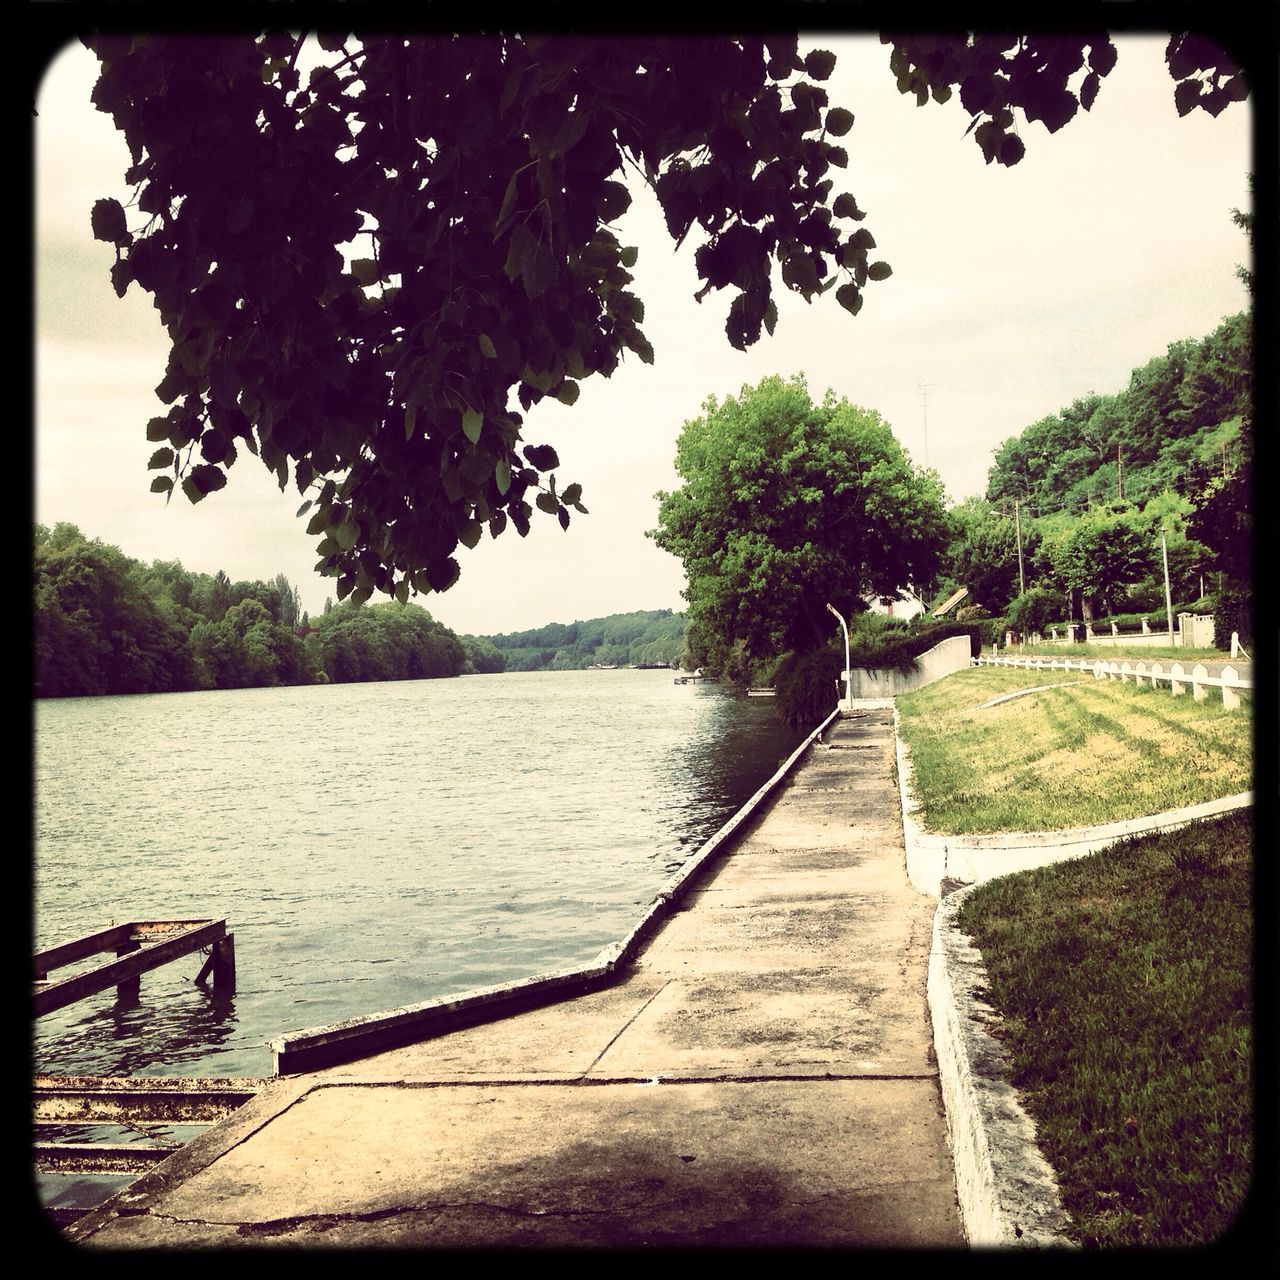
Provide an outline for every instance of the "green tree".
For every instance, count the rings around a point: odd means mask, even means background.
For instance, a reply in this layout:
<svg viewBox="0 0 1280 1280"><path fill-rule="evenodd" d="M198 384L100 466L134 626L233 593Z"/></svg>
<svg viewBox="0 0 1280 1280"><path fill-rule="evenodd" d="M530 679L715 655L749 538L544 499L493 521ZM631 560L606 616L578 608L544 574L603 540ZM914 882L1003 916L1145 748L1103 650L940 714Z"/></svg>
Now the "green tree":
<svg viewBox="0 0 1280 1280"><path fill-rule="evenodd" d="M865 595L891 596L900 586L933 578L950 531L936 474L914 469L879 415L828 395L820 406L812 404L804 379L770 377L721 403L708 398L703 416L685 423L678 442L676 469L684 483L674 492L660 494L659 527L650 536L684 563L695 661L742 678L752 663L790 651L806 651L827 642L834 624L825 606L830 602L846 616L865 608Z"/></svg>
<svg viewBox="0 0 1280 1280"><path fill-rule="evenodd" d="M945 561L945 571L948 577L969 589L968 605L981 605L991 615L1000 616L1019 593L1021 577L1031 577L1038 558L1039 536L1025 521L1022 536L1023 573L1020 578L1018 521L1014 518L1011 501L1006 512L980 499L968 499L953 508L951 516L955 533Z"/></svg>
<svg viewBox="0 0 1280 1280"><path fill-rule="evenodd" d="M176 690L190 687L194 678L183 629L159 609L136 576L137 565L116 548L83 538L76 526L60 523L49 533L38 527L34 558L35 650L35 692L41 696L92 695Z"/></svg>
<svg viewBox="0 0 1280 1280"><path fill-rule="evenodd" d="M838 304L856 315L867 283L889 277L853 194L835 187L853 117L822 88L836 59L821 49L800 57L795 36L678 38L318 36L323 64L302 76L303 37L279 33L209 38L97 35L84 39L102 63L92 100L122 130L133 158L125 179L137 188L135 226L117 200L99 200L92 211L93 235L117 247L111 282L121 295L133 284L152 294L173 345L157 394L169 410L148 423L154 491L198 501L226 485L228 469L244 449L305 496L323 573L336 577L338 597L446 589L458 578L457 550L513 525L524 536L535 505L565 525L582 506L577 484L557 488L555 448L523 444L521 412L547 395L572 404L582 379L612 372L626 351L650 362L642 301L628 288L637 249L620 244L611 226L631 201L620 178L628 166L653 187L677 244L697 226L699 293L729 288L727 340L743 349L775 326L774 282L809 299L832 287ZM1019 116L1055 130L1093 102L1117 55L1105 32L1070 35L885 36L900 91L944 103L956 91L987 162L1020 161ZM1218 111L1247 92L1237 69L1212 41L1175 35L1166 53L1179 111Z"/></svg>
<svg viewBox="0 0 1280 1280"><path fill-rule="evenodd" d="M1097 597L1107 611L1114 612L1121 589L1149 577L1154 568L1158 544L1158 533L1154 542L1151 529L1137 514L1127 510L1096 509L1074 523L1069 534L1055 545L1053 567L1064 590L1079 592L1086 603ZM1086 620L1092 617L1092 610L1084 612Z"/></svg>

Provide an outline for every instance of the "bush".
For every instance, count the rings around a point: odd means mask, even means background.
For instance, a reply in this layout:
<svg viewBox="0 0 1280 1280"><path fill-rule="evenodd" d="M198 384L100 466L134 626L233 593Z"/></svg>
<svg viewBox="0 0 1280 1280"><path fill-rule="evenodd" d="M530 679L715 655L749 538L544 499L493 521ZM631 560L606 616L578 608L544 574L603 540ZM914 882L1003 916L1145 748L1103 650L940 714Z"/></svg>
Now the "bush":
<svg viewBox="0 0 1280 1280"><path fill-rule="evenodd" d="M797 728L811 727L832 711L838 703L842 692L840 676L843 665L843 643L801 653L787 653L779 663L774 676L775 710L789 726Z"/></svg>
<svg viewBox="0 0 1280 1280"><path fill-rule="evenodd" d="M1052 622L1067 610L1068 604L1062 593L1045 587L1036 587L1028 590L1014 600L1009 608L1009 621L1012 628L1026 635L1038 632L1044 634Z"/></svg>
<svg viewBox="0 0 1280 1280"><path fill-rule="evenodd" d="M1232 632L1237 632L1242 644L1251 647L1253 643L1253 617L1251 591L1234 586L1224 588L1218 593L1215 617L1215 645L1218 649L1226 651L1230 649Z"/></svg>

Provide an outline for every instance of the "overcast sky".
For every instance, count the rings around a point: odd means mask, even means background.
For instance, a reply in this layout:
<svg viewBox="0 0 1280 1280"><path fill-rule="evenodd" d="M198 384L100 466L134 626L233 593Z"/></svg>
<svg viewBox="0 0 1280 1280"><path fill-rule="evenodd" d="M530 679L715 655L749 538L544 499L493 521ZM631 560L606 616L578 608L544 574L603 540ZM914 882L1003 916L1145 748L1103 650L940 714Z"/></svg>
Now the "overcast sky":
<svg viewBox="0 0 1280 1280"><path fill-rule="evenodd" d="M769 375L803 373L816 400L828 389L881 413L915 461L938 469L952 501L983 492L994 451L1003 440L1083 395L1121 391L1131 371L1182 338L1201 338L1249 302L1235 272L1250 250L1230 211L1248 208L1251 104L1235 104L1216 120L1199 111L1179 120L1163 58L1164 37L1115 37L1120 58L1090 111L1051 137L1039 123L1022 127L1027 156L1013 169L985 165L958 101L920 108L896 91L885 47L872 37L814 35L800 44L837 53L830 100L856 114L842 188L854 194L893 277L869 286L861 315L852 319L828 295L811 306L777 287L780 317L775 335L740 354L723 336L728 292L694 303L693 238L675 255L656 206L640 191L619 235L641 249L635 274L657 363L629 359L610 380L590 378L573 408L546 401L527 416L527 440L557 446L560 486L579 480L590 516L576 516L568 532L538 512L527 540L513 531L458 553L463 575L452 591L417 601L460 633L490 634L638 609L683 608L681 566L644 536L656 521L656 491L675 487L675 438L710 393L722 398ZM153 393L164 373L168 342L149 298L134 287L119 301L108 280L114 250L90 236L90 208L102 196L127 200L124 141L88 101L98 62L77 43L52 63L40 87L35 124L36 240L35 519L49 525L64 520L140 560L178 559L189 569L244 579L289 577L310 612L319 612L335 584L314 574L315 554L293 486L283 495L255 458L242 452L226 488L195 506L149 493L145 423L163 408Z"/></svg>

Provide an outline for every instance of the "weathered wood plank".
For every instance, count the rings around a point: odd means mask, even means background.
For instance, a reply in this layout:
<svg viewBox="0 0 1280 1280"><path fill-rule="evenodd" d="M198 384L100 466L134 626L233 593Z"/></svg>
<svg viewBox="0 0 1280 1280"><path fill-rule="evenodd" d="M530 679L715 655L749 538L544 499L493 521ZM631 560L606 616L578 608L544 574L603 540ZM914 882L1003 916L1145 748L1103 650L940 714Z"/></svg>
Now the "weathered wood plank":
<svg viewBox="0 0 1280 1280"><path fill-rule="evenodd" d="M103 963L67 979L52 981L38 988L33 995L33 1013L38 1018L88 996L125 983L154 968L219 941L225 934L225 920L202 922L174 922L190 926L175 936L164 937L161 941L141 945L136 951Z"/></svg>

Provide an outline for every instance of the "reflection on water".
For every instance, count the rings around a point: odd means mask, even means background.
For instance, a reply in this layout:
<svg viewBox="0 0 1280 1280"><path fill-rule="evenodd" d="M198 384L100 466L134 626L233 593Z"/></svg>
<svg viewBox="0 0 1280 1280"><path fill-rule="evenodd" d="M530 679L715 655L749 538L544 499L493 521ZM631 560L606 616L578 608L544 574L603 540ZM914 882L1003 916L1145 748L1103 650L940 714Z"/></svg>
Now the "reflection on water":
<svg viewBox="0 0 1280 1280"><path fill-rule="evenodd" d="M758 788L799 741L761 701L734 698L711 685L676 686L667 671L517 673L450 680L40 702L36 710L35 928L41 947L123 920L224 916L236 940L237 990L230 998L193 984L202 957L192 955L143 976L138 1001L124 1006L109 991L39 1020L35 1048L39 1069L67 1073L261 1076L272 1069L267 1043L274 1035L579 963L626 933L662 883Z"/></svg>

